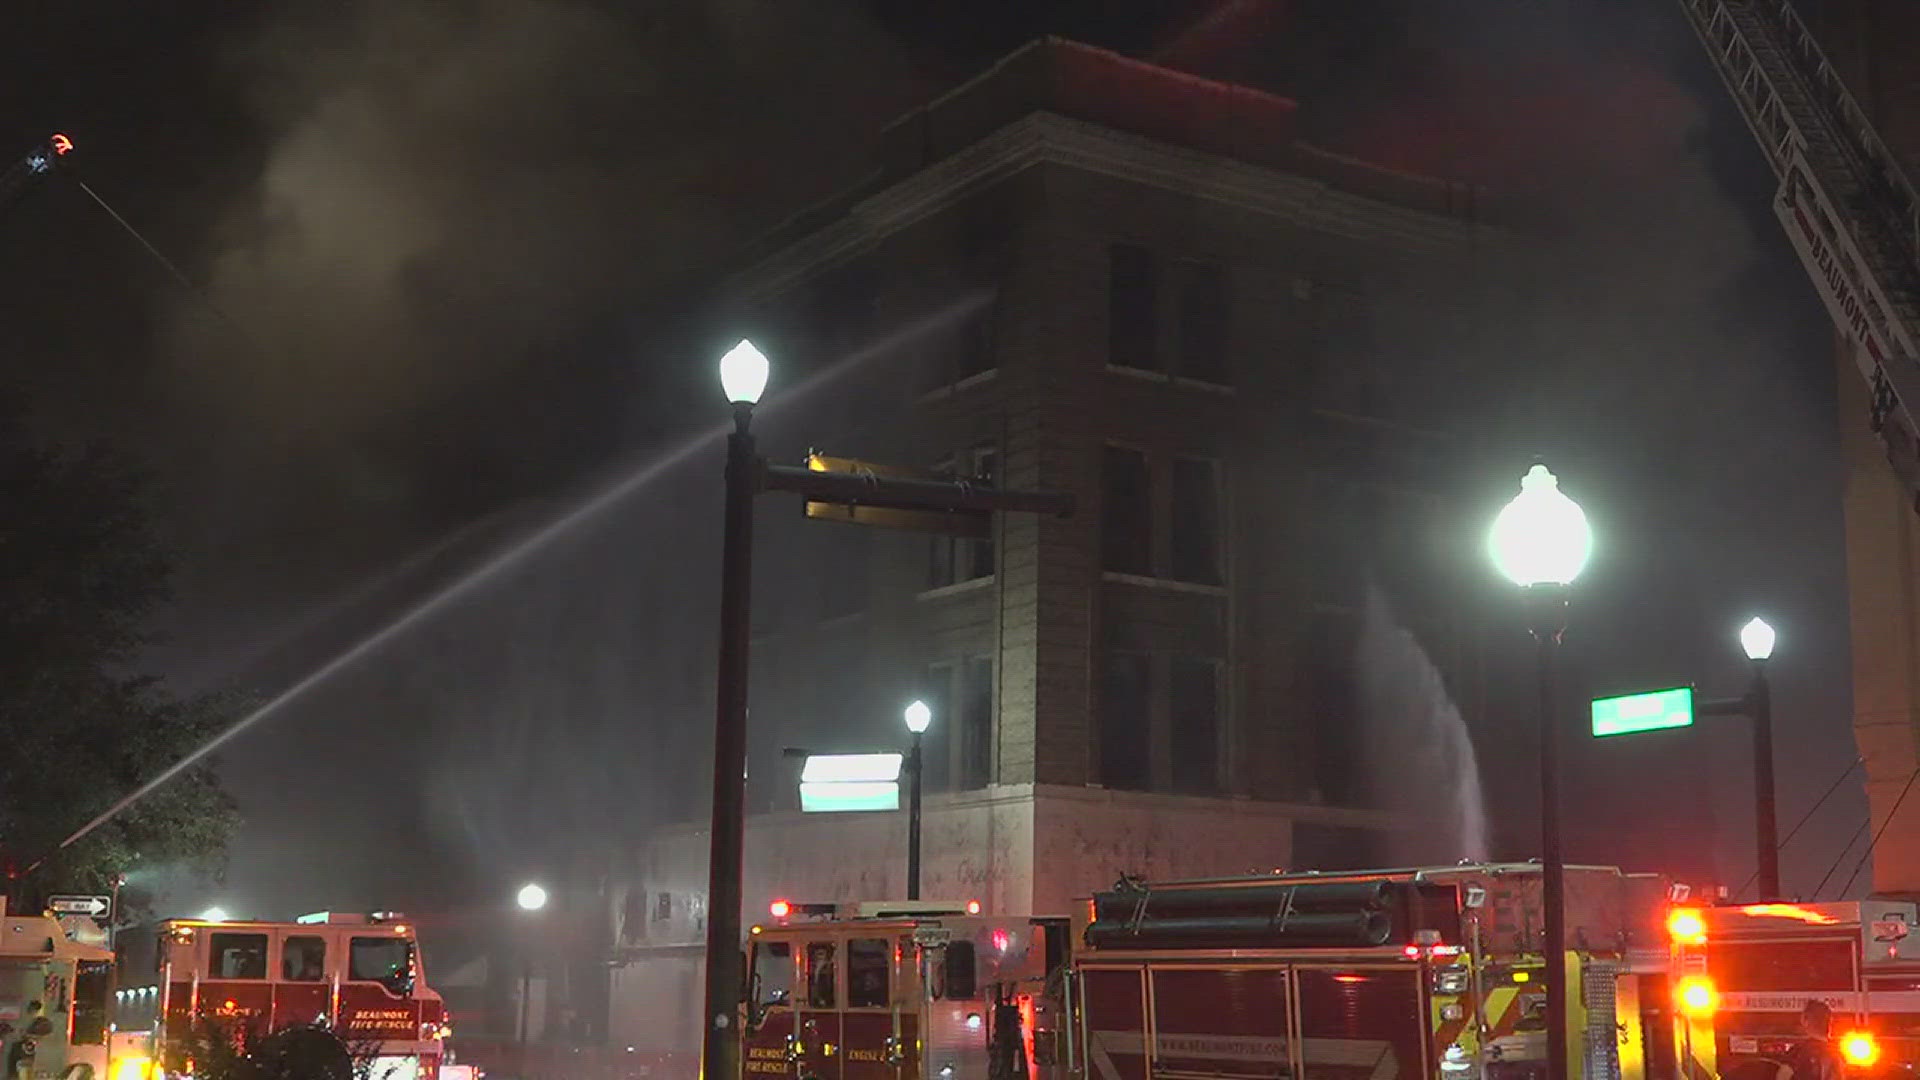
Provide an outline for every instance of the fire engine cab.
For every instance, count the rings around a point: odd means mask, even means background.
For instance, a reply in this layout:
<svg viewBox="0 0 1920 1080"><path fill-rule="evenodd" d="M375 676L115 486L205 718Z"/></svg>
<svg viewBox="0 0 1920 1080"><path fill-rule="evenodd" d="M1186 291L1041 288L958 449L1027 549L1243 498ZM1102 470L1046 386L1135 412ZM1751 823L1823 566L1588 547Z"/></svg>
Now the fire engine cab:
<svg viewBox="0 0 1920 1080"><path fill-rule="evenodd" d="M752 928L749 940L749 993L744 1024L743 1069L746 1078L790 1077L800 1080L1018 1080L1052 1074L1065 1014L1060 996L1069 947L1067 919L981 916L978 904L925 901L799 904L782 900L772 904L772 921Z"/></svg>
<svg viewBox="0 0 1920 1080"><path fill-rule="evenodd" d="M1915 933L1920 914L1913 902L1883 900L1822 903L1759 903L1676 910L1671 925L1676 948L1700 992L1699 1009L1710 1016L1711 1038L1696 1038L1688 1049L1700 1073L1738 1080L1770 1080L1804 1037L1799 1015L1809 1000L1822 1000L1832 1009L1832 1040L1852 1075L1911 1075L1920 1065L1920 936Z"/></svg>
<svg viewBox="0 0 1920 1080"><path fill-rule="evenodd" d="M1541 867L1536 864L1489 864L1357 873L1306 873L1164 883L1127 880L1093 897L1078 928L1070 1006L1079 1013L1068 1070L1089 1080L1148 1080L1166 1077L1296 1077L1305 1080L1516 1080L1547 1075ZM1565 896L1568 936L1569 1075L1605 1080L1675 1076L1669 940L1662 922L1670 903L1664 879L1597 867L1567 867Z"/></svg>
<svg viewBox="0 0 1920 1080"><path fill-rule="evenodd" d="M372 1056L375 1075L398 1080L435 1080L448 1030L441 996L427 987L413 928L397 913L320 913L289 922L174 919L160 922L152 944L151 976L141 985L130 947L122 962L123 982L116 1003L121 1032L144 1032L126 1037L155 1062L170 1062L197 1022L209 1021L245 1042L291 1027L321 1023L333 1028L353 1052Z"/></svg>

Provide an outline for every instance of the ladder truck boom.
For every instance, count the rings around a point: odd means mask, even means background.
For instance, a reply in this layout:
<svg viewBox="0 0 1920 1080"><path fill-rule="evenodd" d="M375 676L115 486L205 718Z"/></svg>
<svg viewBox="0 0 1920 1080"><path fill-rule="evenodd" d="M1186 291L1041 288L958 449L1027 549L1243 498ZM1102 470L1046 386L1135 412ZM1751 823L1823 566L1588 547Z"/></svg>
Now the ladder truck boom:
<svg viewBox="0 0 1920 1080"><path fill-rule="evenodd" d="M36 181L53 171L60 158L73 150L72 140L63 134L54 134L42 143L37 144L0 173L0 208L4 208L21 195Z"/></svg>
<svg viewBox="0 0 1920 1080"><path fill-rule="evenodd" d="M1920 197L1789 0L1679 0L1780 182L1773 206L1871 390L1871 426L1882 437L1890 464L1920 511L1920 219Z"/></svg>

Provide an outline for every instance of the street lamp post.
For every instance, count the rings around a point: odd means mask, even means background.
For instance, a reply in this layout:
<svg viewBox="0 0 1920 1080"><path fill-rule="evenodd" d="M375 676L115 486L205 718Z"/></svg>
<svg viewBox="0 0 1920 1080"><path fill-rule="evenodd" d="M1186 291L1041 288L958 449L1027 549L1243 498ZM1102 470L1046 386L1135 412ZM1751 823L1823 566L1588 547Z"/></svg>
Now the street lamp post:
<svg viewBox="0 0 1920 1080"><path fill-rule="evenodd" d="M1776 634L1770 625L1756 616L1740 630L1740 642L1752 666L1752 678L1745 709L1752 722L1755 765L1756 835L1758 863L1758 882L1762 900L1780 899L1780 890L1770 692L1766 674L1766 666L1775 646Z"/></svg>
<svg viewBox="0 0 1920 1080"><path fill-rule="evenodd" d="M1558 781L1558 742L1553 705L1553 657L1565 627L1571 585L1591 555L1591 533L1581 508L1558 490L1558 481L1544 465L1535 464L1522 479L1522 491L1497 515L1488 544L1497 568L1523 590L1528 629L1536 641L1536 664L1539 707L1542 853L1548 1024L1548 1080L1566 1080L1569 1071L1564 886L1564 860L1561 846Z"/></svg>
<svg viewBox="0 0 1920 1080"><path fill-rule="evenodd" d="M924 733L929 729L932 718L931 710L923 701L915 700L904 709L903 719L911 735L911 746L907 765L910 777L908 833L907 900L920 899L921 831L921 818L923 771L922 746Z"/></svg>
<svg viewBox="0 0 1920 1080"><path fill-rule="evenodd" d="M532 963L531 934L522 932L521 937L521 987L517 1050L519 1072L524 1077L527 1072L526 1051L530 1026L530 1000ZM544 887L536 883L522 885L516 896L516 903L523 912L533 913L542 910L547 903L548 895Z"/></svg>
<svg viewBox="0 0 1920 1080"><path fill-rule="evenodd" d="M728 438L724 520L717 700L709 868L702 1075L710 1080L731 1080L740 1075L739 1040L734 1023L742 997L744 974L740 948L742 895L748 670L753 504L758 482L758 462L750 426L752 410L768 383L768 358L744 339L720 359L721 384L733 408L735 428Z"/></svg>

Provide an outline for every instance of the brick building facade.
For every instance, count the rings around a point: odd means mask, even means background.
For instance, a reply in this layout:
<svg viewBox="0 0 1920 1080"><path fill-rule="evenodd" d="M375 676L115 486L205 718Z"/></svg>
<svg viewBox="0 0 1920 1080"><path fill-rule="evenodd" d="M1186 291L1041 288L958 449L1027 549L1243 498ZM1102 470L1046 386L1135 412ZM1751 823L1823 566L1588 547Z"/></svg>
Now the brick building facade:
<svg viewBox="0 0 1920 1080"><path fill-rule="evenodd" d="M1866 785L1875 833L1873 886L1876 893L1920 894L1920 799L1902 799L1920 765L1920 604L1920 525L1903 485L1894 478L1879 437L1869 428L1870 394L1844 339L1836 337L1835 353L1840 405L1839 427L1846 469L1844 492L1853 675L1854 733L1866 771ZM1900 157L1909 177L1920 176L1920 30L1920 8L1900 0L1826 0L1809 13L1831 59L1891 150Z"/></svg>
<svg viewBox="0 0 1920 1080"><path fill-rule="evenodd" d="M1456 701L1476 699L1473 613L1458 566L1478 557L1479 529L1446 494L1457 436L1436 426L1461 384L1429 348L1483 316L1480 267L1506 244L1466 187L1381 171L1293 141L1294 103L1244 88L1207 82L1060 40L1040 41L890 127L871 182L783 227L731 285L732 315L766 350L800 404L756 423L769 457L791 460L807 449L1075 493L1079 510L1065 519L1009 515L984 539L863 531L765 508L758 543L810 568L756 582L748 916L777 896L833 901L903 892L904 814L798 815L787 748L835 751L899 746L901 705L918 696L932 703L923 895L979 899L993 910L1055 912L1122 872L1167 876L1366 863L1386 855L1380 839L1419 827L1376 806L1359 762L1366 740L1354 655L1370 597L1431 656ZM621 1019L646 1016L645 1031L696 1029L662 1020L697 997L706 839L690 825L649 839L612 904L619 944L610 1029L616 1041L642 1038Z"/></svg>

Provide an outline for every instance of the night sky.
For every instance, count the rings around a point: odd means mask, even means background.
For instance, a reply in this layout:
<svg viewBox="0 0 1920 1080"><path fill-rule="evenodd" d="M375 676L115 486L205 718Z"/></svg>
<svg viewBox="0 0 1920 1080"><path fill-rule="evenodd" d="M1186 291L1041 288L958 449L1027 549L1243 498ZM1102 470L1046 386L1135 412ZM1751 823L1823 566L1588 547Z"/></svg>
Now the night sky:
<svg viewBox="0 0 1920 1080"><path fill-rule="evenodd" d="M685 813L671 795L672 754L698 751L711 647L718 446L694 440L724 417L710 366L722 342L696 316L701 288L772 224L855 180L880 124L1046 31L1298 96L1313 141L1399 168L1469 179L1540 212L1565 272L1502 341L1528 343L1515 380L1462 425L1484 434L1486 520L1513 488L1528 452L1546 454L1595 523L1599 546L1567 635L1565 697L1695 681L1707 695L1738 693L1745 675L1733 631L1757 611L1781 629L1775 672L1783 833L1852 761L1833 379L1825 319L1767 208L1770 178L1671 0L973 1L710 0L700 4L531 3L22 4L0 68L0 153L64 130L78 143L73 169L186 273L188 291L71 183L47 184L0 216L0 329L9 379L57 438L109 437L149 462L160 480L155 509L180 560L179 600L149 661L185 691L238 682L268 700L527 532L647 468L658 475L371 648L225 749L226 776L247 817L225 884L174 882L169 908L285 916L322 907L493 908L581 830L626 830ZM1635 743L1576 746L1569 763L1570 858L1711 874L1736 886L1752 871L1746 731L1731 721ZM1516 617L1504 694L1474 723L1501 838L1523 856L1535 813L1523 631ZM1809 892L1866 815L1863 794L1849 783L1783 855L1788 891ZM1490 568L1460 568L1497 591Z"/></svg>

